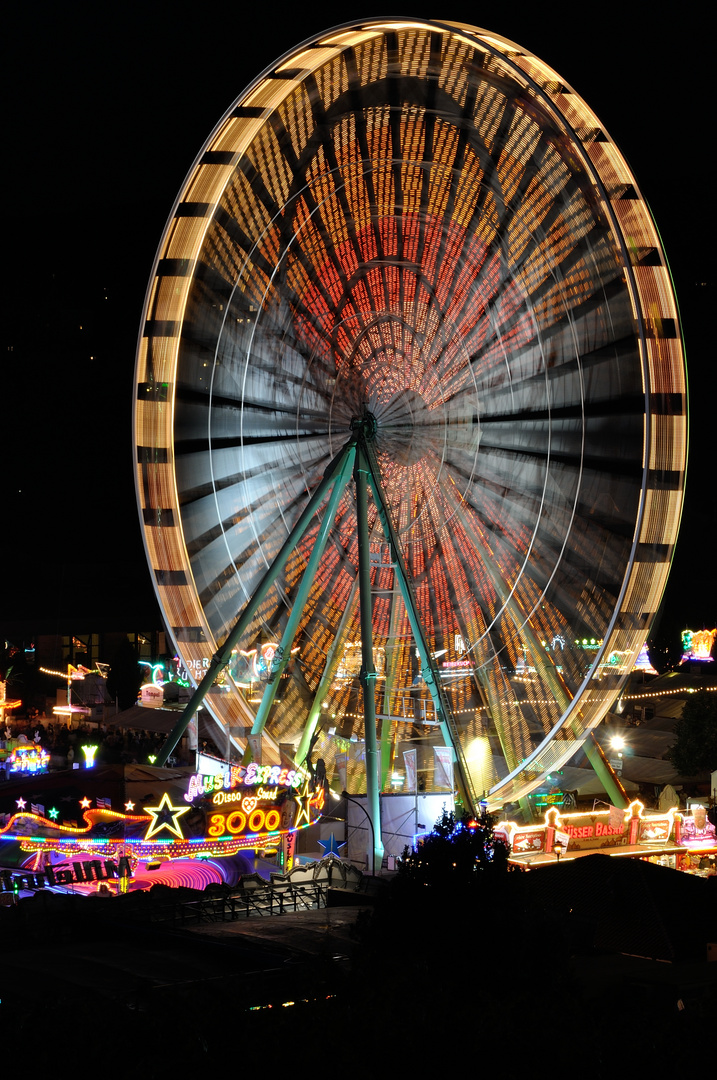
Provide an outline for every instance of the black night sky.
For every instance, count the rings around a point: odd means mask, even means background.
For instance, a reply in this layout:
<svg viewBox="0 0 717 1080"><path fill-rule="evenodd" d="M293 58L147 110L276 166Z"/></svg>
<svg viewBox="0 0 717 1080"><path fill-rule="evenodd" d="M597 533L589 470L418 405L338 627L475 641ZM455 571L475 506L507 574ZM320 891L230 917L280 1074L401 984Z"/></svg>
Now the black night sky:
<svg viewBox="0 0 717 1080"><path fill-rule="evenodd" d="M357 7L295 4L196 6L189 15L178 5L128 3L103 9L90 4L18 5L5 22L5 270L2 379L3 577L0 629L64 621L101 620L118 628L159 624L136 512L131 434L135 348L142 306L156 248L181 183L217 120L254 76L302 40L343 20L383 12ZM717 624L714 555L717 515L712 477L714 376L708 376L707 317L714 304L711 171L704 131L709 61L700 56L699 44L705 32L697 4L677 9L668 24L632 0L615 9L575 4L484 6L449 0L444 4L407 3L405 14L477 23L517 41L551 64L589 103L629 160L658 224L675 279L687 348L691 396L691 460L683 528L661 620L656 628L659 639L676 647L679 629Z"/></svg>

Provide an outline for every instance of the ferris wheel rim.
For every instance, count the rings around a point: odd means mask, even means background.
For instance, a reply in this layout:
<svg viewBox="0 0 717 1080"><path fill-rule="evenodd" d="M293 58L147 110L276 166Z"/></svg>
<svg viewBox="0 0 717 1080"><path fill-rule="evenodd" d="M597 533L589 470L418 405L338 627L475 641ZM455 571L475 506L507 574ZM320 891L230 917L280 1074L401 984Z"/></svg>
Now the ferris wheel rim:
<svg viewBox="0 0 717 1080"><path fill-rule="evenodd" d="M574 714L580 711L583 697L588 697L593 674L605 660L613 642L613 634L622 613L622 605L628 593L635 585L633 572L637 561L638 548L646 542L641 538L645 532L648 510L648 493L653 490L648 481L650 463L655 455L652 424L655 414L652 410L650 399L654 378L648 367L649 359L649 347L639 287L621 227L612 204L610 195L601 179L596 166L585 150L583 142L562 112L558 118L563 127L569 127L573 146L582 160L582 166L592 178L603 197L604 208L611 219L611 234L620 245L623 269L627 278L635 312L635 324L639 338L640 363L642 368L645 405L645 422L646 430L643 449L640 492L631 547L626 569L622 577L620 590L594 663L577 688L567 708L563 710L556 723L548 729L542 741L513 769L492 788L489 794L496 795L506 788L507 784L521 774L526 774L533 763L539 759L547 747L555 742L556 734L570 723ZM513 69L517 77L532 84L533 89L549 112L558 114L556 105L547 92L533 77L534 73L518 66L516 55L533 59L527 51L503 38L478 29L456 24L423 20L402 20L372 19L359 22L351 21L311 37L287 53L250 83L234 104L224 115L212 132L180 192L164 233L148 290L145 311L148 313L153 284L156 284L161 254L165 251L168 234L176 219L176 214L189 188L191 180L204 157L239 102L251 97L256 90L260 89L271 73L284 66L289 59L299 56L309 47L319 48L322 44L340 36L342 32L363 29L376 31L386 27L396 32L409 24L424 31L441 30L448 34L472 35L471 44L492 53L502 64ZM559 558L555 562L545 587L526 616L523 625L527 624L550 587L558 570L569 536L569 530L565 535ZM213 459L210 453L210 465L217 519L221 524L221 509L218 488L214 482ZM502 607L486 630L484 636L488 634L508 605L517 585L517 580L513 590L505 599ZM212 386L210 397L211 403L217 367L216 362L220 347L220 338L218 336L214 353L215 359L211 374ZM187 579L192 581L195 595L199 596L200 589L194 577L191 565L187 562L185 572ZM572 524L582 488L582 481L574 486ZM227 554L235 570L238 570L226 533L222 531ZM543 506L541 501L541 511L534 525L532 546L538 533ZM543 500L547 489L550 467L546 464L544 475ZM180 505L176 470L174 474L175 504ZM203 622L205 635L209 631L209 638L216 644L208 622L204 616ZM583 425L582 439L583 449L580 460L580 469L582 474L585 445L585 429ZM258 517L252 524L257 542L259 542L258 528L259 522ZM644 205L631 173L627 170L643 209ZM615 148L601 124L602 139ZM212 409L210 403L209 418L209 441L211 446ZM143 505L138 481L138 499L142 513L148 508ZM145 531L145 541L150 565L153 561ZM521 575L526 572L530 551L522 564ZM308 473L303 472L304 487L308 491ZM231 304L227 304L224 321L228 321ZM552 421L548 420L548 438L552 432ZM205 235L211 224L211 214L207 219ZM247 352L245 380L251 353ZM253 336L257 333L258 318L252 329ZM477 649L478 640L471 644L471 650ZM139 435L135 436L136 445L141 446ZM135 432L138 425L138 416L136 412L135 417ZM282 258L288 258L288 247L283 253ZM241 414L241 424L245 423L243 408ZM567 307L568 316L572 320L571 308ZM547 366L542 374L547 381ZM298 434L298 410L295 425ZM489 657L484 661L484 666L491 662ZM681 468L684 475L684 454ZM520 634L520 627L516 625L516 633ZM407 528L413 528L415 523L411 522ZM177 527L182 531L181 519ZM309 183L304 173L305 186ZM155 588L158 589L157 580L155 576ZM500 647L507 650L507 643ZM138 372L141 363L138 356ZM292 244L297 238L296 234L292 239ZM237 285L241 275L237 274ZM305 384L308 379L304 373ZM447 521L442 527L447 528ZM583 407L583 424L585 415ZM215 204L220 200L218 195ZM475 382L475 371L472 375ZM578 99L583 106L582 99ZM160 604L164 605L160 597Z"/></svg>

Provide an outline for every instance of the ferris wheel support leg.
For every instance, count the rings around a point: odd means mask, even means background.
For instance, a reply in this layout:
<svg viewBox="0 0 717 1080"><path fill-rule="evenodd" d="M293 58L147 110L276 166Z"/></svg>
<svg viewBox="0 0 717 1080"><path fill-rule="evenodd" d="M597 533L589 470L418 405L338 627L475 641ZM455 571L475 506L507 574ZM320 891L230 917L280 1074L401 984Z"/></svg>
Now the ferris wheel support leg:
<svg viewBox="0 0 717 1080"><path fill-rule="evenodd" d="M263 693L253 726L251 734L256 735L262 733L278 688L280 676L286 667L291 654L291 647L311 589L320 559L323 553L330 530L333 527L338 505L351 474L354 462L355 448L351 445L343 466L333 484L333 489L308 561L292 604L279 647L272 662L269 679Z"/></svg>
<svg viewBox="0 0 717 1080"><path fill-rule="evenodd" d="M308 754L312 738L316 729L323 702L329 690L341 657L341 648L346 628L354 614L356 594L358 590L358 577L356 577L350 591L349 597L339 622L335 636L329 648L323 673L308 715L304 729L295 758L295 764L298 768L303 764Z"/></svg>
<svg viewBox="0 0 717 1080"><path fill-rule="evenodd" d="M459 791L467 811L471 813L475 812L477 801L457 736L453 734L449 725L449 709L441 691L439 676L433 662L423 628L409 583L408 574L388 511L377 468L371 456L366 453L374 498L385 536L390 545L392 559L414 638L422 664L422 675L429 689L445 744L452 749L456 765Z"/></svg>
<svg viewBox="0 0 717 1080"><path fill-rule="evenodd" d="M395 647L390 654L386 649L385 679L383 701L383 710L384 718L381 723L380 733L381 763L381 791L386 788L389 773L392 769L395 758L395 748L396 740L391 738L391 699L395 685L398 666L398 651ZM388 640L396 642L399 621L401 614L398 598L394 590L392 598ZM397 729L394 723L394 736Z"/></svg>
<svg viewBox="0 0 717 1080"><path fill-rule="evenodd" d="M283 568L288 557L307 529L314 514L319 508L330 488L334 484L355 444L355 440L350 440L328 466L322 478L295 525L284 542L276 557L267 570L234 627L221 647L213 656L205 675L196 688L185 708L167 738L158 755L156 765L163 766L186 730L220 671L229 663L233 650L250 624L258 607L266 596Z"/></svg>
<svg viewBox="0 0 717 1080"><path fill-rule="evenodd" d="M358 541L360 613L362 652L362 665L359 677L363 693L366 763L367 804L373 829L373 838L367 833L367 862L372 874L376 874L376 862L380 870L384 852L381 831L379 773L379 755L377 746L375 693L376 689L376 675L373 658L372 611L368 517L368 480L370 469L363 443L358 443L354 471L356 490L357 535Z"/></svg>
<svg viewBox="0 0 717 1080"><path fill-rule="evenodd" d="M627 793L618 776L612 767L592 731L583 744L584 749L589 762L599 779L603 784L605 790L613 805L621 809L626 809L630 803Z"/></svg>

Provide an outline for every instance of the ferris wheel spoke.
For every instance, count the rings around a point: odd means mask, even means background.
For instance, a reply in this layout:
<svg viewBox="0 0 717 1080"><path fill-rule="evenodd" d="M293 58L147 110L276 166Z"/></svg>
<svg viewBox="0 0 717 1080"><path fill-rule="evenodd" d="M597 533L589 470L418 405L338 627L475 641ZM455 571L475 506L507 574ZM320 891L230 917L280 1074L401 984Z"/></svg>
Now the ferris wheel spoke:
<svg viewBox="0 0 717 1080"><path fill-rule="evenodd" d="M584 338L586 349L576 358L574 343L574 328L566 327L564 331L552 337L545 338L540 349L530 345L511 351L511 383L506 387L504 378L497 378L491 373L476 385L481 397L481 422L490 423L494 418L510 420L516 411L535 401L537 395L548 394L552 410L582 403L590 410L628 408L618 403L623 393L632 403L632 407L639 412L638 399L641 389L639 371L635 371L636 341L631 335L609 344L603 332L586 331ZM581 385L580 371L589 385L588 390ZM596 400L593 404L593 385Z"/></svg>
<svg viewBox="0 0 717 1080"><path fill-rule="evenodd" d="M567 467L588 470L611 477L640 479L642 472L642 466L639 462L617 456L613 456L582 453L580 446L572 450L570 444L575 442L573 432L564 432L569 437L558 441L555 432L552 433L552 446L548 447L547 441L543 441L541 445L533 445L540 428L536 424L533 433L524 430L503 432L503 442L491 442L488 437L481 439L481 450L487 455L493 453L527 462L531 460L544 461L551 459Z"/></svg>
<svg viewBox="0 0 717 1080"><path fill-rule="evenodd" d="M544 242L544 231L550 228L562 212L562 204L554 198L548 208L543 210L538 233L531 231L528 235L528 240L520 255L520 263L507 258L504 251L508 245L508 214L494 224L494 230L486 247L486 252L502 253L501 261L504 275L518 275L522 267ZM542 140L542 133L536 133L536 140L529 155L521 164L521 177L516 189L511 196L507 209L511 215L511 229L515 228L515 222L519 220L526 192L543 165L548 151ZM458 261L459 266L465 261L469 244L475 241L479 228L484 222L485 203L486 194L490 193L486 186L489 182L484 175L481 187L481 196L477 202L471 220L465 230L462 248ZM491 160L490 177L495 173L495 162ZM467 316L465 305L459 315Z"/></svg>

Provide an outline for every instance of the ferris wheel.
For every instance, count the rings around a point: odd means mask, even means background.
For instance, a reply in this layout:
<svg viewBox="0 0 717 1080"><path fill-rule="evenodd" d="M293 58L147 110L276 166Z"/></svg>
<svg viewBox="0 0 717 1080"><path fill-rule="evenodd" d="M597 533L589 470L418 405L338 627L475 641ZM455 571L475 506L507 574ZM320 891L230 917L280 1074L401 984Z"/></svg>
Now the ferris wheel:
<svg viewBox="0 0 717 1080"><path fill-rule="evenodd" d="M181 189L161 242L147 294L136 364L137 491L148 559L168 628L192 680L212 685L205 699L221 737L243 750L250 732L261 737L264 760L278 762L289 745L300 764L313 740L328 768L348 768L348 790L361 790L368 772L387 790L401 740L421 737L451 746L465 793L495 804L523 797L570 758L607 712L642 645L664 589L681 514L687 439L685 374L675 299L657 232L629 167L593 112L550 66L501 36L462 24L377 18L344 25L306 40L251 83L215 126Z"/></svg>

